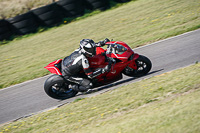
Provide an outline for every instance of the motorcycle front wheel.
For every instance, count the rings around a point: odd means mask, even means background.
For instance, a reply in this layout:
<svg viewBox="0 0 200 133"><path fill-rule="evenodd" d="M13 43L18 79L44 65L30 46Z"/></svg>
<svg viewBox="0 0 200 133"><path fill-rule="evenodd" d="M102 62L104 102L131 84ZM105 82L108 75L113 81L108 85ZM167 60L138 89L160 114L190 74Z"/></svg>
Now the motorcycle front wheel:
<svg viewBox="0 0 200 133"><path fill-rule="evenodd" d="M150 60L146 57L142 55L139 55L138 59L135 60L137 67L137 69L136 70L132 68L131 68L128 66L124 69L123 74L128 75L126 76L136 77L140 77L145 75L151 70L152 64Z"/></svg>
<svg viewBox="0 0 200 133"><path fill-rule="evenodd" d="M58 75L53 75L51 76L46 80L44 85L44 89L47 95L55 99L63 99L61 100L66 99L74 96L79 92L77 92L73 90L68 88L68 84L65 82L64 78Z"/></svg>

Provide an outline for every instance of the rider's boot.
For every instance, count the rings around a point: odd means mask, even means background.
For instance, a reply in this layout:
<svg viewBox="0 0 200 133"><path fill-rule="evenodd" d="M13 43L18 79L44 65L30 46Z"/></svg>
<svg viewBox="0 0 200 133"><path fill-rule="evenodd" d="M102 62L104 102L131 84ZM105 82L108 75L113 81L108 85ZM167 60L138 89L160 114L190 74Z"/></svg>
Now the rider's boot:
<svg viewBox="0 0 200 133"><path fill-rule="evenodd" d="M72 85L71 84L67 87L69 88L75 90L73 91L82 92L84 94L88 94L94 91L92 88L91 90L89 86L89 88L83 87L85 86L77 85L78 84Z"/></svg>
<svg viewBox="0 0 200 133"><path fill-rule="evenodd" d="M75 91L80 92L87 92L88 90L86 87L78 85L77 84L73 85L71 85L71 84L67 87Z"/></svg>

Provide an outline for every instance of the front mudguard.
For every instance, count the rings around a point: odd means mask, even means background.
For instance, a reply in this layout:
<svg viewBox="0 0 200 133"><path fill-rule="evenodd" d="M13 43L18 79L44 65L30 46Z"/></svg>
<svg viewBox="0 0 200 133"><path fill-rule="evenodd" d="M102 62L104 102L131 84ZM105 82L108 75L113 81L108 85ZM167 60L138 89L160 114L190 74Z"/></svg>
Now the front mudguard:
<svg viewBox="0 0 200 133"><path fill-rule="evenodd" d="M129 62L128 67L132 68L133 69L137 70L137 65L135 61L135 60L139 58L139 54L135 53L130 59L130 64Z"/></svg>

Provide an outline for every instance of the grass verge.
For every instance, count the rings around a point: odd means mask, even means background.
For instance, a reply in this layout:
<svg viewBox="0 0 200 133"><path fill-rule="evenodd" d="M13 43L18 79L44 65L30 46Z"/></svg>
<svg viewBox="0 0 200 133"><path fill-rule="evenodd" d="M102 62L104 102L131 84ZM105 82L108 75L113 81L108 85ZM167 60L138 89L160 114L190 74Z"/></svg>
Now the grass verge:
<svg viewBox="0 0 200 133"><path fill-rule="evenodd" d="M76 100L75 102L50 111L46 112L24 119L0 127L0 132L26 133L44 132L55 133L53 132L89 133L93 132L98 133L118 133L147 132L174 132L179 133L196 132L200 132L200 116L199 112L200 98L200 64L196 64L191 66L170 72L165 73L142 81L123 86L119 88L94 97Z"/></svg>
<svg viewBox="0 0 200 133"><path fill-rule="evenodd" d="M32 35L28 37L19 40L15 40L5 45L0 46L0 61L1 65L0 72L0 88L4 88L9 86L49 74L49 72L42 67L46 66L50 62L68 55L77 48L81 39L86 38L94 39L95 42L107 38L124 41L133 48L138 46L143 45L162 39L196 29L200 28L200 2L197 0L187 1L189 0L164 0L160 1L154 0L139 0L137 1L132 1L117 8L103 12L69 24L56 27L44 32Z"/></svg>
<svg viewBox="0 0 200 133"><path fill-rule="evenodd" d="M17 15L25 13L28 11L30 11L32 9L42 6L52 3L52 0L0 0L0 19L10 18L11 17L15 17Z"/></svg>
<svg viewBox="0 0 200 133"><path fill-rule="evenodd" d="M50 4L53 2L59 1L57 0L0 0L0 19L5 19L17 16L18 15L22 14L34 9ZM111 7L114 6L121 5L120 3L118 4L112 0L110 0L110 3Z"/></svg>
<svg viewBox="0 0 200 133"><path fill-rule="evenodd" d="M79 17L63 18L61 22L60 22L56 25L55 24L54 29L57 25L57 27L59 27L66 24L81 20L86 18L89 17L93 16L102 12L101 10L94 10L94 11L87 9L85 9L84 14L84 15ZM36 34L52 29L52 27L40 27L33 33L32 33L24 35L14 35L9 38L9 40L6 40L0 41L0 45L4 45L9 43L14 40L18 40L29 37ZM112 0L110 0L110 8L106 10L111 10L123 5L127 4L125 3L118 3ZM47 3L51 1L46 1ZM134 1L136 0L131 0Z"/></svg>

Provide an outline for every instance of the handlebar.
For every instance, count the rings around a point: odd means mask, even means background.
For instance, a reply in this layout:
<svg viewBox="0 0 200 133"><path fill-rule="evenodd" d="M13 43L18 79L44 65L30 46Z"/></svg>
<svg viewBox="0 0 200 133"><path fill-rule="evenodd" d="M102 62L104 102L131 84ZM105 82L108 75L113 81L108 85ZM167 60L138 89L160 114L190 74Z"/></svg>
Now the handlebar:
<svg viewBox="0 0 200 133"><path fill-rule="evenodd" d="M113 44L105 44L107 45L107 49L106 54L111 54L112 53L116 54L116 47L115 46L117 45Z"/></svg>

